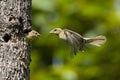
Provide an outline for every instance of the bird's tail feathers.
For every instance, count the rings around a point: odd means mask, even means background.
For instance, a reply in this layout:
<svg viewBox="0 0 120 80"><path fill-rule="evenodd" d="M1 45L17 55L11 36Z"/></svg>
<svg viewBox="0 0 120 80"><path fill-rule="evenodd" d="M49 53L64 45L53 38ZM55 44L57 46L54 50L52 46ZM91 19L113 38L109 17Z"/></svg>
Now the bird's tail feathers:
<svg viewBox="0 0 120 80"><path fill-rule="evenodd" d="M100 46L106 42L106 37L102 35L98 36L94 38L83 38L87 41L85 42L99 47Z"/></svg>

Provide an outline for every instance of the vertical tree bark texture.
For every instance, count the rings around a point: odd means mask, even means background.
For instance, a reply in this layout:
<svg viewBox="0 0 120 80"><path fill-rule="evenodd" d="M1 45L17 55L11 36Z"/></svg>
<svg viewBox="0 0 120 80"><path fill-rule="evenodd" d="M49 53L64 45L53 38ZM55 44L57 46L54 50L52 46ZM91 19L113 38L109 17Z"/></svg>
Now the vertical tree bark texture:
<svg viewBox="0 0 120 80"><path fill-rule="evenodd" d="M31 28L30 9L31 11L31 0L0 0L0 80L29 80L29 73L30 55L30 47L26 41L25 39L25 35Z"/></svg>

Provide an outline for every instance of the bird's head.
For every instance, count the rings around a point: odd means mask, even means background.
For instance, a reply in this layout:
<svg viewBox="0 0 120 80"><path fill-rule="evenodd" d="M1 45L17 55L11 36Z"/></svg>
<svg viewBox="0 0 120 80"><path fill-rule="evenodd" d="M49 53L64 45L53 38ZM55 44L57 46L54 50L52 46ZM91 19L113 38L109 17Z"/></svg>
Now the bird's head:
<svg viewBox="0 0 120 80"><path fill-rule="evenodd" d="M62 31L62 29L60 28L55 28L53 29L48 33L53 34L59 35Z"/></svg>
<svg viewBox="0 0 120 80"><path fill-rule="evenodd" d="M37 31L33 30L29 32L27 36L27 38L31 40L32 39L39 37L40 35Z"/></svg>

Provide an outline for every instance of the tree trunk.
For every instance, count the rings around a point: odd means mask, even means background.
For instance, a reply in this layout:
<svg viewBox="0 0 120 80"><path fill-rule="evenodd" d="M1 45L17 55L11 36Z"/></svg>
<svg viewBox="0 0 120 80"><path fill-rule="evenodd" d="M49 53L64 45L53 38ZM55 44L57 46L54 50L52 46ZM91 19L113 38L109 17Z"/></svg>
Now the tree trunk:
<svg viewBox="0 0 120 80"><path fill-rule="evenodd" d="M31 9L31 0L0 0L0 80L29 80L30 78L29 74L30 74L29 68L30 60L30 44L29 46L25 39L25 35L30 31L31 27L31 21L30 17Z"/></svg>

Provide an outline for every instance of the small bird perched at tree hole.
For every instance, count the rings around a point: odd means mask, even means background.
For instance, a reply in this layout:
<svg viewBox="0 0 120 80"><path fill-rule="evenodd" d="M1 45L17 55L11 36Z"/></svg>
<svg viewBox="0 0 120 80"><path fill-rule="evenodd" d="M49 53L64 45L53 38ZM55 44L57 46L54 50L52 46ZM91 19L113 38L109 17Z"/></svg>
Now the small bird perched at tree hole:
<svg viewBox="0 0 120 80"><path fill-rule="evenodd" d="M71 49L72 53L73 56L73 54L76 55L77 50L84 51L84 49L83 49L85 44L88 43L96 46L100 46L106 42L106 37L101 35L94 38L85 38L83 37L79 34L75 32L68 29L55 28L53 29L48 33L55 34L58 36L59 36L59 38L63 40L67 43L68 43Z"/></svg>
<svg viewBox="0 0 120 80"><path fill-rule="evenodd" d="M31 31L30 31L26 37L27 41L29 42L36 38L38 38L40 35L37 31L33 30Z"/></svg>

